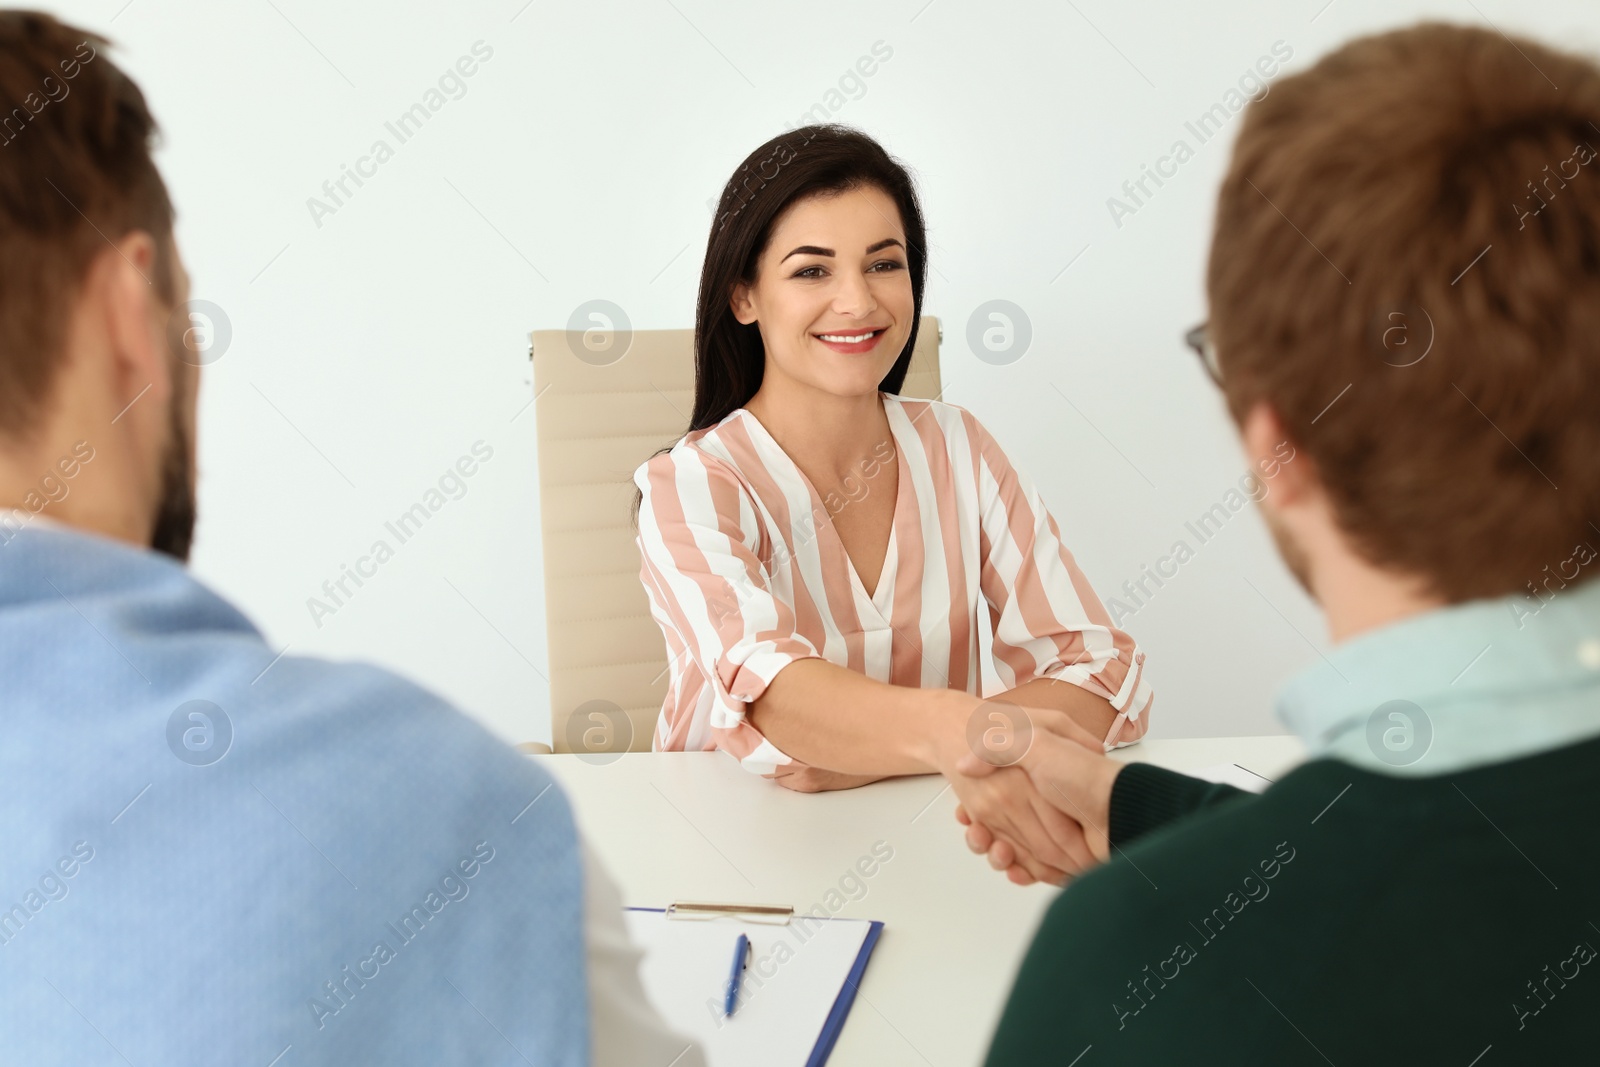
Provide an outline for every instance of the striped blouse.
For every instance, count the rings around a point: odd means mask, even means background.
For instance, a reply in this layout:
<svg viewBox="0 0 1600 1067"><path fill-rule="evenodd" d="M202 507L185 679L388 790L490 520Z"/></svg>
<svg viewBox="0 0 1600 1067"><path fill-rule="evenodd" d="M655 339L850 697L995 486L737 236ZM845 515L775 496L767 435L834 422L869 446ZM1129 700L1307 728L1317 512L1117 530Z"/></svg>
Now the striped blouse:
<svg viewBox="0 0 1600 1067"><path fill-rule="evenodd" d="M641 576L670 658L670 680L653 745L658 750L725 749L752 772L768 774L779 764L796 763L752 726L746 710L784 666L817 656L885 683L920 688L947 687L983 696L978 629L986 607L994 669L1007 689L1041 677L1069 682L1105 698L1126 718L1115 738L1124 744L1144 735L1152 695L1143 675L1144 654L1110 617L1070 554L1035 489L970 413L954 405L881 394L893 440L882 441L840 492L821 496L753 414L741 408L638 467L633 478L643 495L638 522ZM876 590L869 596L831 522L832 514L867 494L889 463L897 464L898 487L888 548Z"/></svg>

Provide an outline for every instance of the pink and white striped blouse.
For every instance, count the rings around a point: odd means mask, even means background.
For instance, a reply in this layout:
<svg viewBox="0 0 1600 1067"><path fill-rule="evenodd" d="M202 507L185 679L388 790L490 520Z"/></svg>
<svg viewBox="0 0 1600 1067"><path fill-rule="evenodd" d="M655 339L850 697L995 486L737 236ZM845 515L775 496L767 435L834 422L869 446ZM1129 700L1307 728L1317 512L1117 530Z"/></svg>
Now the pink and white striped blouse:
<svg viewBox="0 0 1600 1067"><path fill-rule="evenodd" d="M1143 676L1144 653L1112 620L1060 538L1059 529L1035 490L971 414L954 405L881 394L893 440L880 443L854 482L823 498L752 413L740 407L713 427L693 432L634 471L643 498L638 521L641 575L670 657L670 683L655 734L655 750L725 749L758 774L793 761L752 726L745 712L782 668L798 659L820 657L885 683L920 688L949 687L982 696L978 626L987 608L995 670L1007 689L1041 677L1069 682L1105 698L1126 717L1114 739L1125 744L1145 734L1152 694ZM887 463L897 463L898 490L887 553L875 592L868 595L832 525L831 516L872 490Z"/></svg>

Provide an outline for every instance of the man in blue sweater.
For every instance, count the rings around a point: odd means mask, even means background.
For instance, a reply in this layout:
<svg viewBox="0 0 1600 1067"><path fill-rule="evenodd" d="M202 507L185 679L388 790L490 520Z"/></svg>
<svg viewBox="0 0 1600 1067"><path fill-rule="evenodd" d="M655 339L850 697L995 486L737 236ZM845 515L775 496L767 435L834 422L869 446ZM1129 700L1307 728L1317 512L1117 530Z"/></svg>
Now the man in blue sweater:
<svg viewBox="0 0 1600 1067"><path fill-rule="evenodd" d="M172 207L149 153L154 126L139 89L104 55L105 41L41 15L0 11L0 99L20 105L0 122L0 713L0 1059L20 1063L324 1064L701 1065L700 1050L669 1032L644 1000L615 889L586 856L565 797L546 774L429 693L377 669L275 655L249 621L184 570L194 519L194 434L199 352L188 346L187 281L172 236Z"/></svg>
<svg viewBox="0 0 1600 1067"><path fill-rule="evenodd" d="M1277 710L1312 758L1258 797L1142 764L1121 765L1044 719L1021 765L1107 862L1070 885L1052 905L1020 972L991 1049L989 1064L1541 1064L1594 1062L1600 1024L1600 595L1600 191L1600 70L1593 61L1487 30L1432 24L1352 42L1249 105L1220 195L1208 280L1211 324L1190 334L1256 461L1293 445L1261 506L1288 566L1322 607L1335 648L1284 689ZM1013 868L1012 846L974 825L968 841L1000 868ZM1230 668L1254 669L1248 648L1229 647ZM1233 611L1260 608L1247 589Z"/></svg>

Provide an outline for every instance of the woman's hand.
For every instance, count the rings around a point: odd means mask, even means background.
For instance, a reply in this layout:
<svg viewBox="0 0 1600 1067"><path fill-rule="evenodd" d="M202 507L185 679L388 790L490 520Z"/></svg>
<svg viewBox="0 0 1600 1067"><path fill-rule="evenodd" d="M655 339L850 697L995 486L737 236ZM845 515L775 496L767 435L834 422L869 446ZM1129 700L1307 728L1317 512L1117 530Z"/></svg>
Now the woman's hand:
<svg viewBox="0 0 1600 1067"><path fill-rule="evenodd" d="M958 821L967 828L965 835L967 845L973 853L986 857L992 868L1006 874L1008 880L1019 886L1031 885L1042 880L1060 884L1049 879L1038 879L1029 869L1018 862L1018 851L1008 842L997 838L982 824L973 821L962 806L958 805L955 814Z"/></svg>
<svg viewBox="0 0 1600 1067"><path fill-rule="evenodd" d="M1059 885L1093 861L1076 824L1048 803L1023 771L1008 767L987 767L988 774L963 774L959 769L964 759L973 758L974 744L983 747L991 760L1012 743L1010 725L1028 720L1029 711L1010 705L1001 706L953 692L932 727L930 759L946 778L959 801L959 809L1009 847L1007 867L1017 867L1013 882L1044 881Z"/></svg>
<svg viewBox="0 0 1600 1067"><path fill-rule="evenodd" d="M780 785L793 791L807 793L854 788L890 777L886 775L850 775L796 763L779 766L771 777Z"/></svg>
<svg viewBox="0 0 1600 1067"><path fill-rule="evenodd" d="M1024 885L1040 880L1058 886L1096 862L1077 823L1047 803L1025 773L1015 768L999 768L979 778L955 773L948 777L959 800L958 818L989 836L982 851L990 853L991 864L1006 872L1011 881Z"/></svg>
<svg viewBox="0 0 1600 1067"><path fill-rule="evenodd" d="M1104 756L1096 739L1068 718L1039 718L1027 752L1016 765L1005 770L1025 772L1041 798L1072 821L1091 856L1090 865L1109 858L1110 846L1108 834L1110 793L1121 764ZM964 806L957 808L956 817L966 827L966 842L972 851L986 855L992 867L1005 871L1011 881L1024 885L1035 878L1012 842ZM958 761L958 772L982 777L996 772L982 760L969 756Z"/></svg>
<svg viewBox="0 0 1600 1067"><path fill-rule="evenodd" d="M1017 764L1032 746L1044 723L1060 719L1062 730L1099 750L1099 744L1059 710L1021 707L1006 701L985 701L968 710L964 720L944 719L938 732L940 766L958 798L957 819L968 827L967 842L972 851L987 855L990 864L1020 886L1040 881L1060 885L1098 861L1076 814L1040 792L1046 787Z"/></svg>

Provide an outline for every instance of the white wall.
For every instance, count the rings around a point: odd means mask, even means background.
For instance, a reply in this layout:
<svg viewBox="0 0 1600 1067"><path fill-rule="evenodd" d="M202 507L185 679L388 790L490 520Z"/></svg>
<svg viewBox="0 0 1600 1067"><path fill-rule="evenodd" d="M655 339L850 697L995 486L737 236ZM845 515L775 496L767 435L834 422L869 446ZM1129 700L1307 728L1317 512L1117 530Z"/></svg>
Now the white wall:
<svg viewBox="0 0 1600 1067"><path fill-rule="evenodd" d="M1187 534L1183 525L1221 499L1245 470L1218 397L1178 338L1203 315L1202 276L1214 192L1238 118L1119 226L1106 201L1187 133L1186 128L1280 40L1292 74L1349 36L1429 16L1494 24L1596 51L1597 23L1588 0L1437 2L1349 0L1214 5L1002 0L824 0L803 6L717 0L516 0L339 4L306 0L84 0L50 7L118 42L117 60L142 84L167 135L160 160L181 213L179 238L200 297L225 309L233 341L207 373L201 412L201 512L195 568L293 652L381 661L437 689L514 741L549 736L533 414L525 333L564 325L577 304L601 296L624 307L637 328L689 326L712 198L743 155L821 102L881 139L919 174L933 245L927 311L944 319L946 398L974 410L1041 486L1082 566L1107 598ZM1178 736L1280 732L1269 708L1277 685L1330 646L1314 609L1276 560L1259 516L1247 508L1125 623L1146 647L1160 706L1153 733ZM494 457L344 605L316 625L306 601L359 556L479 440ZM1021 306L1032 325L1031 348L1010 366L979 361L964 339L975 308L996 297ZM492 54L405 144L385 129L480 40ZM383 139L396 151L336 212L314 219L307 201ZM852 97L826 95L878 41L893 53Z"/></svg>

